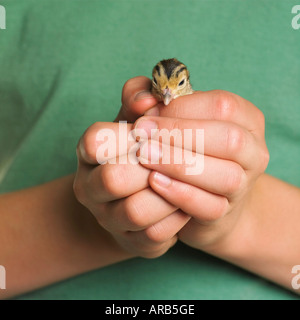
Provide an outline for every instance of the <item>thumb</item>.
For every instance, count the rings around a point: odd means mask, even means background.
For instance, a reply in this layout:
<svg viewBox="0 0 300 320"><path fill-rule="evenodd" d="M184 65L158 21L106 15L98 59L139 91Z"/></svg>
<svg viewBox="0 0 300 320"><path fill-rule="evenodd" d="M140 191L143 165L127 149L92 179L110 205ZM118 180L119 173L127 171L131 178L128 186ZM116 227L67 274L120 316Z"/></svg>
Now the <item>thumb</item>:
<svg viewBox="0 0 300 320"><path fill-rule="evenodd" d="M148 78L143 76L139 76L129 80L124 84L122 92L122 105L118 115L114 122L123 120L132 123L139 117L143 115L146 111L156 105L157 101L151 93L151 80Z"/></svg>

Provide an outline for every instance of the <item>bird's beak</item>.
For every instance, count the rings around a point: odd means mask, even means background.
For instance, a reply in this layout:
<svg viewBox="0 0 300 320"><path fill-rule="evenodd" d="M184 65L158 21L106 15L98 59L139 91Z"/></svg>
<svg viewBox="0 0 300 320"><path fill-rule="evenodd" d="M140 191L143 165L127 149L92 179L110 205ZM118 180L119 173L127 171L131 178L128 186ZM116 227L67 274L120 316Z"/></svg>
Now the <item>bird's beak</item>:
<svg viewBox="0 0 300 320"><path fill-rule="evenodd" d="M167 105L173 100L173 97L170 89L168 88L169 89L164 89L163 92L162 96L164 104Z"/></svg>

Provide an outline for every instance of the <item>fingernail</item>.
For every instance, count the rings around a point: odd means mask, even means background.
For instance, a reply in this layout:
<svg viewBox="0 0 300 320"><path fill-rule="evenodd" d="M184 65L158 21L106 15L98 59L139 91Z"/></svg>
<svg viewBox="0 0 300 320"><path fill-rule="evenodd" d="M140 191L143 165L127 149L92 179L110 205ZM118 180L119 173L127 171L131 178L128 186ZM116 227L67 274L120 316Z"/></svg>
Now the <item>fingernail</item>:
<svg viewBox="0 0 300 320"><path fill-rule="evenodd" d="M171 179L168 177L160 173L156 172L155 173L153 177L155 182L160 185L164 187L169 187L171 183Z"/></svg>
<svg viewBox="0 0 300 320"><path fill-rule="evenodd" d="M140 136L141 133L143 133L142 136L143 139L145 135L144 133L146 133L146 137L150 138L152 133L154 137L154 135L156 131L154 132L158 127L156 122L148 120L146 120L140 119L142 120L138 120L134 130L135 130L135 136ZM143 130L142 132L138 130ZM140 134L138 134L139 132Z"/></svg>
<svg viewBox="0 0 300 320"><path fill-rule="evenodd" d="M140 150L140 156L143 158L151 162L147 162L153 164L158 164L160 159L162 158L162 151L158 143L153 141L150 142L152 143L147 143L142 146Z"/></svg>
<svg viewBox="0 0 300 320"><path fill-rule="evenodd" d="M158 107L154 107L146 111L144 115L147 116L159 116L159 109Z"/></svg>
<svg viewBox="0 0 300 320"><path fill-rule="evenodd" d="M144 99L151 98L153 98L153 96L149 90L146 90L142 91L136 94L134 100L137 101Z"/></svg>

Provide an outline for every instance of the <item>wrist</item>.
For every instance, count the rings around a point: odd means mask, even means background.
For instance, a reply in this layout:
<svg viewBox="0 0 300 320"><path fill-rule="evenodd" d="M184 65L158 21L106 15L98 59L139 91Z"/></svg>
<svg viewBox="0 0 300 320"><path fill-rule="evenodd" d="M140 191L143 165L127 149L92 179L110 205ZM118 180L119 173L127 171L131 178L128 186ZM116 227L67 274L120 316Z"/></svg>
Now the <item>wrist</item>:
<svg viewBox="0 0 300 320"><path fill-rule="evenodd" d="M263 185L266 178L266 174L262 174L254 183L244 199L237 207L224 218L228 220L228 222L223 221L221 228L225 229L222 234L223 235L203 250L211 254L232 262L238 260L242 260L244 256L247 257L252 253L250 251L252 247L251 243L254 241L257 230L258 221L257 216L262 213L263 205L262 198L263 200Z"/></svg>
<svg viewBox="0 0 300 320"><path fill-rule="evenodd" d="M297 244L300 242L300 237L297 226L299 222L300 190L293 186L266 174L262 174L256 181L251 191L235 225L231 232L221 241L216 243L206 251L211 254L270 280L291 290L291 280L293 276L291 272L293 266L299 265L300 257Z"/></svg>

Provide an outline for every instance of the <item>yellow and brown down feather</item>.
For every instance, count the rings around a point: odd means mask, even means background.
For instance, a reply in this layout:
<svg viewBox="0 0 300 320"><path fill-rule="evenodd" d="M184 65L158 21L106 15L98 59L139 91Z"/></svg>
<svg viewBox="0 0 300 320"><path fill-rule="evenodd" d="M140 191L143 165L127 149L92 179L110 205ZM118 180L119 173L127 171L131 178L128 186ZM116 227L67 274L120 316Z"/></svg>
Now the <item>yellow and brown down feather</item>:
<svg viewBox="0 0 300 320"><path fill-rule="evenodd" d="M152 93L159 101L163 101L165 105L168 105L172 100L177 98L177 97L193 93L189 78L189 72L184 64L173 57L172 59L168 59L158 62L153 69L152 74Z"/></svg>

